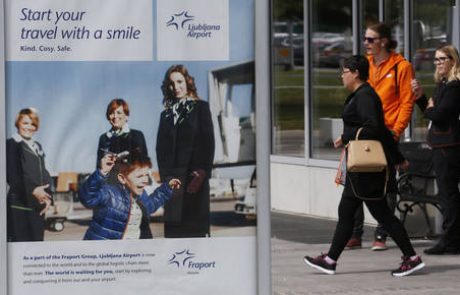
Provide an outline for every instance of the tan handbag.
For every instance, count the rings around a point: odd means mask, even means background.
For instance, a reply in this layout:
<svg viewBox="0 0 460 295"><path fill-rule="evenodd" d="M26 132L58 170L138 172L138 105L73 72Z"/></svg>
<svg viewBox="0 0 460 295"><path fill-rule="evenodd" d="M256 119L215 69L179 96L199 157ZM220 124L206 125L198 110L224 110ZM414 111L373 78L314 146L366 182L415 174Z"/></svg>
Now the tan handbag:
<svg viewBox="0 0 460 295"><path fill-rule="evenodd" d="M358 140L362 128L359 128L356 135L355 140L350 140L346 147L347 153L347 172L355 173L353 172L359 172L356 174L365 173L363 174L381 172L385 171L383 182L383 186L381 194L375 195L369 195L366 193L363 194L360 186L354 185L351 175L349 180L354 196L360 199L369 201L380 200L384 198L386 194L387 185L389 177L389 171L387 166L387 162L382 145L379 140Z"/></svg>
<svg viewBox="0 0 460 295"><path fill-rule="evenodd" d="M347 153L347 171L352 172L380 172L387 168L387 162L382 145L379 140L358 140L360 132L363 130L360 127L356 135L355 140L350 140L346 147Z"/></svg>

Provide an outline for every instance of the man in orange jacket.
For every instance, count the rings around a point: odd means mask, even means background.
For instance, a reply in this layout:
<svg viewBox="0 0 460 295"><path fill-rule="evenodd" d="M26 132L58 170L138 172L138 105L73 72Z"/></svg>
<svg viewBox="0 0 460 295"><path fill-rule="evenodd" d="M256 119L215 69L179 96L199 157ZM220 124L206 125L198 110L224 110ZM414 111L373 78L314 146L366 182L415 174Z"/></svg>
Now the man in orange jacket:
<svg viewBox="0 0 460 295"><path fill-rule="evenodd" d="M411 81L415 75L411 64L400 55L392 51L396 48L397 42L391 38L391 28L385 24L381 23L377 23L368 27L365 34L364 41L364 46L370 65L368 82L375 90L381 99L383 109L385 125L393 134L395 140L397 142L410 122L414 102L411 87ZM361 237L363 233L364 215L362 206L357 211L355 215L355 224L352 237L347 244L348 249L361 248ZM389 167L390 171L390 175L387 198L390 209L394 212L396 205L396 195L397 191L396 180L396 171L393 167ZM380 224L376 228L374 241L371 250L387 250L386 242L387 233Z"/></svg>
<svg viewBox="0 0 460 295"><path fill-rule="evenodd" d="M393 133L395 140L398 140L408 125L410 121L413 108L413 96L410 82L414 75L411 64L407 61L399 54L391 52L385 60L379 62L376 56L371 55L368 59L371 65L369 73L370 77L368 81L381 98L384 115L385 125Z"/></svg>

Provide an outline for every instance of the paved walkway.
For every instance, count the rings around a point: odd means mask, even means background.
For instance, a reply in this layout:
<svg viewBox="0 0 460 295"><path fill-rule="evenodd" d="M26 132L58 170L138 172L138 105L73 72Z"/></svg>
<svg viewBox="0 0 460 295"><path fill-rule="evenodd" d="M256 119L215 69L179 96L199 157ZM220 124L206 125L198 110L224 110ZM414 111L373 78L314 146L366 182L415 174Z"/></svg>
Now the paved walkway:
<svg viewBox="0 0 460 295"><path fill-rule="evenodd" d="M363 249L344 251L339 261L335 275L325 275L307 266L302 260L305 255L315 256L327 251L335 226L335 221L273 213L272 218L272 275L273 295L327 294L366 294L413 295L459 294L460 284L460 255L453 255L433 256L423 255L422 257L427 267L416 274L401 278L392 277L390 272L399 266L401 253L394 243L389 243L390 249L386 251L374 252L369 249L372 239L372 230L367 227L365 232ZM412 240L417 253L422 253L423 249L432 245L434 241L424 240Z"/></svg>

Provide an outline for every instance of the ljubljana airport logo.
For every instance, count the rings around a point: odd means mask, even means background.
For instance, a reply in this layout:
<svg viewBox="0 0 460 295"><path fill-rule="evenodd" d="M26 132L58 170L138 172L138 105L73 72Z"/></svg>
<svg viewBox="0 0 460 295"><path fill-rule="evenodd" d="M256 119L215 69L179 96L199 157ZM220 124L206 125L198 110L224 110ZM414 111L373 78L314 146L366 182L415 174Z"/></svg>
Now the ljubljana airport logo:
<svg viewBox="0 0 460 295"><path fill-rule="evenodd" d="M166 23L166 27L170 27L175 28L176 31L184 31L187 38L196 39L206 39L212 38L213 33L221 30L221 24L208 24L204 22L195 22L195 16L191 15L189 11L182 11L172 15Z"/></svg>
<svg viewBox="0 0 460 295"><path fill-rule="evenodd" d="M166 23L167 27L172 26L176 28L176 30L179 30L179 26L183 30L186 24L186 23L192 21L194 18L195 17L190 15L189 16L188 11L185 11L172 15L170 20Z"/></svg>
<svg viewBox="0 0 460 295"><path fill-rule="evenodd" d="M193 260L197 256L188 249L183 250L178 252L173 253L171 257L168 261L169 265L173 265L180 269L187 269L187 270L195 273L204 269L216 268L216 262L212 261L206 262Z"/></svg>

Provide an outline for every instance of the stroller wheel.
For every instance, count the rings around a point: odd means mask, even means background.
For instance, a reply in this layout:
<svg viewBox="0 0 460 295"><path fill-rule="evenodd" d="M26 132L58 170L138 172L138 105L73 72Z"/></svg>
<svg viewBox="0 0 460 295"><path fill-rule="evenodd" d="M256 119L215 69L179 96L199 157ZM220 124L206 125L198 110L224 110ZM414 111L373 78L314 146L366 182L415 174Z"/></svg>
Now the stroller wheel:
<svg viewBox="0 0 460 295"><path fill-rule="evenodd" d="M64 228L64 225L62 221L55 221L52 225L52 229L57 232L61 232Z"/></svg>

